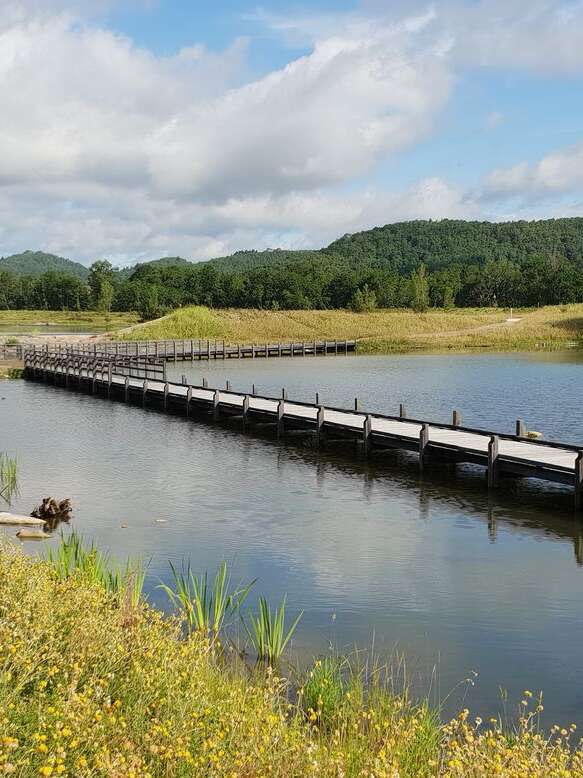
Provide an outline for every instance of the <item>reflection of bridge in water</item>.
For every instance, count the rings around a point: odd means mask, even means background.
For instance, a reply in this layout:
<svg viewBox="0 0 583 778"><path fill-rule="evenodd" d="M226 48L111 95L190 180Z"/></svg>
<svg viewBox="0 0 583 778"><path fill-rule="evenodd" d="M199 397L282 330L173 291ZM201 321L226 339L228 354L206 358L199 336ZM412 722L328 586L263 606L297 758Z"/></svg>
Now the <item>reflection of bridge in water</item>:
<svg viewBox="0 0 583 778"><path fill-rule="evenodd" d="M357 447L365 456L395 450L415 453L419 469L423 472L430 466L460 464L478 466L486 469L488 488L493 492L504 476L539 480L541 484L552 482L574 487L576 509L583 507L583 451L574 445L526 439L522 425L517 423L517 435L507 435L462 426L460 414L454 412L452 425L407 418L403 405L398 416L369 413L360 409L357 400L353 409L326 407L321 404L289 401L284 390L280 399L232 391L228 382L225 389L188 385L184 376L182 383L168 382L165 372L165 359L141 355L80 354L76 351L30 349L25 352L25 378L50 381L57 386L82 390L128 402L134 402L190 417L209 418L214 421L238 419L244 431L254 426L275 429L278 439L287 434L307 434L319 444L335 442L351 453Z"/></svg>

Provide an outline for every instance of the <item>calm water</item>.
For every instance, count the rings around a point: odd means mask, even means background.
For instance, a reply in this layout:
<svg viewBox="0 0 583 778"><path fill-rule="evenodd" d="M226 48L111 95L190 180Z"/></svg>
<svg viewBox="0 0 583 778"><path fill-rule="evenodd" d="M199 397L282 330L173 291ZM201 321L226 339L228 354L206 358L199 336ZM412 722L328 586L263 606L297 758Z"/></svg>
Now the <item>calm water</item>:
<svg viewBox="0 0 583 778"><path fill-rule="evenodd" d="M52 324L34 323L22 324L0 323L0 336L4 336L45 335L49 337L60 335L90 334L95 333L105 332L107 328L93 325L73 324Z"/></svg>
<svg viewBox="0 0 583 778"><path fill-rule="evenodd" d="M445 703L446 716L463 703L484 716L500 709L500 685L517 704L523 689L545 689L547 721L583 722L583 525L573 519L570 495L558 486L543 491L534 481L510 481L492 498L487 496L481 473L461 468L419 478L414 457L391 453L360 462L333 448L320 453L299 439L280 445L268 437L145 410L39 384L6 381L0 387L0 448L18 455L22 488L13 509L28 513L43 495L70 496L75 507L74 527L123 558L128 554L151 558L148 583L152 599L161 603L158 580L168 580L168 561L190 560L195 570L214 569L223 558L232 563L236 579L258 578L257 591L276 601L287 591L290 612L305 609L292 649L296 660L334 648L340 651L371 647L382 656L405 652L409 672L420 689L428 690L434 673L433 693L441 699L475 672L474 686L459 685ZM447 420L453 407L463 410L465 423L512 430L517 416L549 437L583 443L581 396L583 360L577 353L518 356L428 356L358 357L178 364L175 373L221 386L228 377L234 386L278 395L284 385L291 396L311 399L318 388L322 402L349 405L357 395L366 408L393 412L405 400L411 415Z"/></svg>

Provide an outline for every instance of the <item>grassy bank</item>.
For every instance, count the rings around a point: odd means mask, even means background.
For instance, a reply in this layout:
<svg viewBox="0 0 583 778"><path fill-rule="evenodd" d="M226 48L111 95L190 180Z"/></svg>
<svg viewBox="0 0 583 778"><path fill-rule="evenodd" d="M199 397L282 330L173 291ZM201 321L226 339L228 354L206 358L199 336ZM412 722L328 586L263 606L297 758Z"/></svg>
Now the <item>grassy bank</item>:
<svg viewBox="0 0 583 778"><path fill-rule="evenodd" d="M113 778L212 776L249 777L357 776L403 778L438 776L533 776L553 778L583 775L583 752L567 729L547 736L536 731L536 706L525 692L522 718L513 732L505 733L495 721L484 727L470 720L466 710L448 726L441 726L426 706L414 706L405 695L395 695L378 681L365 686L357 674L342 679L336 665L319 661L299 684L300 694L291 694L289 683L274 672L226 659L219 646L197 632L185 638L178 620L167 618L131 597L112 593L89 576L77 572L65 577L54 563L33 560L7 544L0 551L0 774L19 776L106 776Z"/></svg>
<svg viewBox="0 0 583 778"><path fill-rule="evenodd" d="M36 310L0 310L0 325L71 325L103 327L107 326L118 328L132 325L139 321L139 317L136 313L112 312L107 319L103 313L98 311L58 311Z"/></svg>
<svg viewBox="0 0 583 778"><path fill-rule="evenodd" d="M161 339L219 338L232 342L255 342L324 339L357 339L362 352L380 353L415 350L456 350L473 349L524 350L540 348L563 348L578 341L583 335L583 304L514 311L513 317L519 321L508 322L510 311L497 309L481 309L431 310L422 314L407 310L383 310L360 314L344 310L324 311L265 311L241 309L213 310L198 306L178 310L161 319L134 327L129 332L121 333L119 337L132 340Z"/></svg>

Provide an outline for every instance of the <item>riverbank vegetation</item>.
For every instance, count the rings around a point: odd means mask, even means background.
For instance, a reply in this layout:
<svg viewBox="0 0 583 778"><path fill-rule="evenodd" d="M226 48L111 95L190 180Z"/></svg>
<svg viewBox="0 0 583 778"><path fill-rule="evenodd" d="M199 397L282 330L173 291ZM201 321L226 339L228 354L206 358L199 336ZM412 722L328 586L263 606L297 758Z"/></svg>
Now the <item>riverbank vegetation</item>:
<svg viewBox="0 0 583 778"><path fill-rule="evenodd" d="M0 326L19 325L31 326L36 325L48 325L53 326L64 325L71 326L104 327L108 325L112 328L117 328L131 325L139 322L139 315L134 312L109 312L107 319L102 311L92 310L77 311L73 310L21 309L0 309Z"/></svg>
<svg viewBox="0 0 583 778"><path fill-rule="evenodd" d="M0 309L38 308L47 309L137 311L143 319L156 318L166 312L186 305L204 305L216 308L245 308L273 310L340 309L370 312L378 308L410 308L420 313L430 308L519 307L583 302L583 218L493 224L446 220L438 222L417 221L388 225L341 238L326 248L316 251L245 251L206 262L191 263L175 256L119 270L103 259L94 263L85 277L64 271L63 259L55 258L54 268L38 275L21 275L14 271L15 262L0 262ZM40 267L47 267L46 254Z"/></svg>
<svg viewBox="0 0 583 778"><path fill-rule="evenodd" d="M356 313L348 311L271 311L240 309L214 310L199 306L180 309L156 321L136 326L125 332L118 333L117 337L131 340L213 338L239 343L349 339L359 340L359 352L384 353L393 351L486 349L511 350L545 348L563 348L579 343L583 335L583 305L566 305L514 311L510 322L510 310L482 309L430 310L424 313L416 313L410 310L378 310L368 313Z"/></svg>
<svg viewBox="0 0 583 778"><path fill-rule="evenodd" d="M405 691L395 691L382 673L349 672L347 665L333 658L317 660L306 675L296 677L268 665L250 666L198 629L185 634L179 619L165 617L138 597L127 597L90 574L91 565L78 569L28 557L5 542L0 552L0 774L24 777L39 776L185 778L192 775L220 777L299 776L422 778L444 776L565 778L583 775L583 753L571 726L545 735L536 726L542 703L526 691L516 727L505 730L496 719L484 725L464 711L452 722L444 726L426 704L415 704Z"/></svg>

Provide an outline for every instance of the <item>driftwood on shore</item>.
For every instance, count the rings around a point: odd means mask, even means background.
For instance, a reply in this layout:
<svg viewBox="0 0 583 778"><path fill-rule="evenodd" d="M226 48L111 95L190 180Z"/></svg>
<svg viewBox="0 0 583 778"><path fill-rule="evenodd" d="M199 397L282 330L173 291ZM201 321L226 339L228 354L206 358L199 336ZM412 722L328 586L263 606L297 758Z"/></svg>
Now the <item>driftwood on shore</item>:
<svg viewBox="0 0 583 778"><path fill-rule="evenodd" d="M51 537L50 533L45 532L44 529L36 528L31 528L25 527L17 532L16 535L19 539L24 540L28 539L33 540L40 540L47 539Z"/></svg>
<svg viewBox="0 0 583 778"><path fill-rule="evenodd" d="M25 526L36 526L34 527L44 526L46 522L40 518L29 516L25 516L3 512L0 512L0 524L4 525Z"/></svg>

